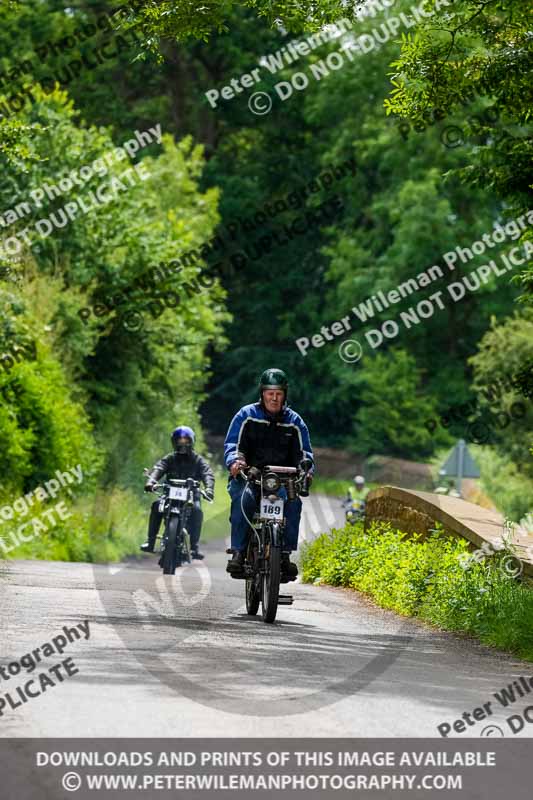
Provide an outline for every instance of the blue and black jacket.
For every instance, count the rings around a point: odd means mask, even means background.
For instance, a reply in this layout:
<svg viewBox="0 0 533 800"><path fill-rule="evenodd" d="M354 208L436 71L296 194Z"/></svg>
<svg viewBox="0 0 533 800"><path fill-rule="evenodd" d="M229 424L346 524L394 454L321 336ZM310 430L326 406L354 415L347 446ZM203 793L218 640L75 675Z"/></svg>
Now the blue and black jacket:
<svg viewBox="0 0 533 800"><path fill-rule="evenodd" d="M269 415L258 401L257 403L243 406L237 413L230 424L224 445L224 453L225 463L228 469L241 453L248 465L260 468L269 465L297 467L303 458L308 458L314 463L313 455L308 428L302 418L294 411L287 407L276 417Z"/></svg>

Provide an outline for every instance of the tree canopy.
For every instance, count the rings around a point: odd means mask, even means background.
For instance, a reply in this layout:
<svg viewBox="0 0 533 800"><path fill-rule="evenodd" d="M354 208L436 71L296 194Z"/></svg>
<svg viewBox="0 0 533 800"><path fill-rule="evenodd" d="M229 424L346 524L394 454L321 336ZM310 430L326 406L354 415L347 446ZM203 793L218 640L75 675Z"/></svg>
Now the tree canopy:
<svg viewBox="0 0 533 800"><path fill-rule="evenodd" d="M352 2L129 2L41 0L38 10L14 1L0 9L0 160L4 180L0 188L0 340L6 368L0 369L0 443L6 498L77 459L92 464L91 481L104 492L137 490L141 468L167 448L168 431L182 420L221 435L239 406L256 398L257 377L266 366L280 366L290 374L290 403L307 419L315 444L343 447L361 455L388 454L415 459L432 459L466 430L459 420L431 431L425 423L455 405L474 402L498 371L533 357L527 337L533 279L524 242L531 240L530 42L526 2L428 1L415 21L408 0ZM507 469L516 490L501 502L518 514L518 491L530 499L533 478L529 449L531 413L526 401L526 414L495 434L489 446L495 455L487 470ZM151 128L162 132L129 156L95 172L92 166ZM255 70L257 79L212 107L206 95ZM37 205L29 199L86 168L95 173ZM518 398L512 386L492 404L490 413L505 413ZM346 338L360 344L362 355L356 362L344 359L338 348ZM249 102L254 91L271 98L270 113L255 113ZM110 201L83 212L92 195L118 185ZM448 291L451 281L469 287L458 301ZM81 526L78 554L86 551L87 520ZM338 321L347 319L342 336L333 332ZM309 342L304 356L296 340Z"/></svg>

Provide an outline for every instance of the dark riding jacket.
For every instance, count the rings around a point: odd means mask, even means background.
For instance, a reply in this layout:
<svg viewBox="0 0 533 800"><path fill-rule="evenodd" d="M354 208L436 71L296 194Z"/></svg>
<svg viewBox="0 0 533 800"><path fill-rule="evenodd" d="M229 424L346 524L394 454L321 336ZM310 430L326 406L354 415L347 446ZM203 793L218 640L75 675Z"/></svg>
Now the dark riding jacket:
<svg viewBox="0 0 533 800"><path fill-rule="evenodd" d="M242 407L234 417L229 427L224 446L225 463L228 469L240 454L244 455L247 465L261 468L267 465L296 467L304 457L314 461L308 429L302 418L292 409L285 407L279 415L270 415L259 402Z"/></svg>
<svg viewBox="0 0 533 800"><path fill-rule="evenodd" d="M157 481L163 476L174 479L181 479L192 478L197 481L203 482L206 488L214 491L215 480L213 472L207 460L193 451L190 455L173 453L166 455L157 462L152 469L148 478Z"/></svg>

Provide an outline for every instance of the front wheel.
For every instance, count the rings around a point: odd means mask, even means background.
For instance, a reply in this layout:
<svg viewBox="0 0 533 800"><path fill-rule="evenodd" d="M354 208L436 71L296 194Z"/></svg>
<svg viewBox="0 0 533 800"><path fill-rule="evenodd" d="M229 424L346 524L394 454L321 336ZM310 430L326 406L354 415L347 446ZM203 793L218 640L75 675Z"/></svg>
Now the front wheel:
<svg viewBox="0 0 533 800"><path fill-rule="evenodd" d="M248 615L256 615L258 610L261 598L261 591L260 574L256 568L256 558L257 550L256 550L251 536L247 551L246 561L252 568L252 573L251 577L246 579L245 593L246 597L246 607Z"/></svg>
<svg viewBox="0 0 533 800"><path fill-rule="evenodd" d="M183 561L190 563L192 562L192 552L191 547L190 536L186 528L183 531L183 542L182 547Z"/></svg>
<svg viewBox="0 0 533 800"><path fill-rule="evenodd" d="M177 565L177 544L178 528L180 520L180 515L174 514L169 517L165 534L166 541L162 561L163 573L166 575L174 575Z"/></svg>
<svg viewBox="0 0 533 800"><path fill-rule="evenodd" d="M263 621L267 623L273 623L276 616L278 604L281 569L281 549L279 545L273 545L273 526L268 526L265 538L265 571L263 577L263 586L262 611Z"/></svg>

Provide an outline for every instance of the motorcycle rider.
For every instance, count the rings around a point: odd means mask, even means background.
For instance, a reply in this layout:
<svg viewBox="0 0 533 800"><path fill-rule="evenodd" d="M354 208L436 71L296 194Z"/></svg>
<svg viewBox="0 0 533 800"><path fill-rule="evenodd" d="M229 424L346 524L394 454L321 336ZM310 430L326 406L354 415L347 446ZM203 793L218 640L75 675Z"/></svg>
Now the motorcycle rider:
<svg viewBox="0 0 533 800"><path fill-rule="evenodd" d="M161 477L180 479L192 478L204 483L206 494L209 500L213 500L215 480L213 472L208 462L201 456L194 452L195 433L192 428L185 426L179 426L172 432L171 439L174 451L161 458L153 467L145 483L144 491L151 492ZM190 532L192 559L204 559L198 548L203 518L200 502L200 492L198 491L190 517ZM148 529L148 540L139 548L145 552L153 552L157 535L159 530L163 515L159 510L159 499L152 504Z"/></svg>
<svg viewBox="0 0 533 800"><path fill-rule="evenodd" d="M354 485L349 487L346 496L343 501L343 505L347 508L350 508L354 500L359 500L366 501L366 497L370 489L365 488L365 480L362 475L356 475L353 480Z"/></svg>
<svg viewBox="0 0 533 800"><path fill-rule="evenodd" d="M304 457L314 463L308 428L302 418L287 405L288 381L284 371L272 367L264 371L260 379L259 388L260 397L258 402L242 407L234 417L229 427L224 445L225 463L229 470L228 489L231 499L231 541L233 556L227 566L227 571L237 575L242 573L249 529L246 517L251 520L258 506L259 498L257 487L247 484L239 473L243 467L250 466L261 468L267 465L297 467ZM294 580L298 574L297 566L289 560L290 552L297 549L302 504L299 497L285 504L285 515L287 520L285 549L281 558L282 575Z"/></svg>
<svg viewBox="0 0 533 800"><path fill-rule="evenodd" d="M349 487L348 490L347 495L344 501L344 505L349 506L355 500L365 501L369 490L365 486L365 478L360 475L356 475L353 479L354 487Z"/></svg>

